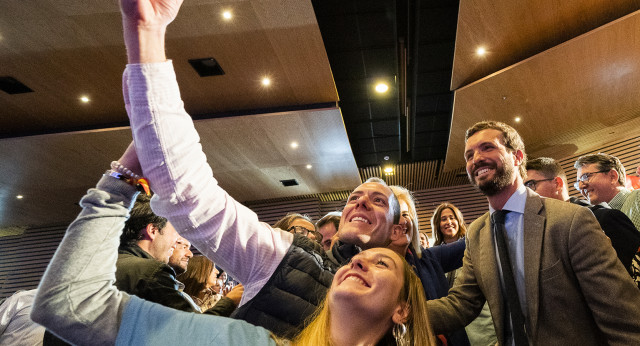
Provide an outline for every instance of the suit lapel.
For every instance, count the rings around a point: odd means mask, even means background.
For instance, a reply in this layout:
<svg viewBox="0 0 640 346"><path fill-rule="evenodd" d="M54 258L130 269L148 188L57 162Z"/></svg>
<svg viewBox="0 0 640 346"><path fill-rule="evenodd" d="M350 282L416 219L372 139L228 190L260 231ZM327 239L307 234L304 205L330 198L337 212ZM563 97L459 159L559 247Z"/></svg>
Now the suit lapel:
<svg viewBox="0 0 640 346"><path fill-rule="evenodd" d="M530 318L530 322L531 331L535 331L537 327L537 323L539 302L539 281L540 265L545 222L546 218L543 214L543 206L541 198L530 190L528 190L524 216L524 253L525 275L525 282L528 311Z"/></svg>

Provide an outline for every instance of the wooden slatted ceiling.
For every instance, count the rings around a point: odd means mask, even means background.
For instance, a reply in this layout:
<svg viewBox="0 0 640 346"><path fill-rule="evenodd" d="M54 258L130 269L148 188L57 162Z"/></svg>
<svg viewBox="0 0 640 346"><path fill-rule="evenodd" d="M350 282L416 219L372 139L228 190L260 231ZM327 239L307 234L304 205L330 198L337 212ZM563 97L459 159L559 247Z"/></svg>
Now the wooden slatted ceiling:
<svg viewBox="0 0 640 346"><path fill-rule="evenodd" d="M640 63L637 57L640 56L640 15L639 11L580 36L460 89L455 92L453 117L446 162L446 169L463 167L464 131L476 122L488 119L502 121L514 126L524 139L529 155L562 158L602 147L621 138L628 138L637 134L640 122ZM513 119L519 115L522 120L519 124Z"/></svg>
<svg viewBox="0 0 640 346"><path fill-rule="evenodd" d="M36 287L47 265L64 234L66 226L52 226L47 228L29 229L22 235L0 237L0 299L8 296L20 289L30 289ZM485 197L469 184L454 186L415 190L420 231L426 232L433 238L430 223L433 211L438 204L447 201L460 208L468 224L489 210ZM340 200L321 201L317 196L303 200L250 202L248 206L258 214L260 220L272 224L289 212L307 213L315 220L331 211L341 211L346 202L346 196ZM567 157L559 160L566 172L569 186L575 182L576 176L573 164L578 157L586 153L604 152L618 157L631 175L640 164L640 135L628 139L611 143L596 150ZM577 196L578 192L570 187L570 195Z"/></svg>
<svg viewBox="0 0 640 346"><path fill-rule="evenodd" d="M460 2L451 89L455 90L500 70L626 15L640 9L640 0L582 0L578 1L548 0L527 1L517 0L500 0L496 1L478 0L466 0ZM478 57L475 50L482 45L488 52L485 57Z"/></svg>

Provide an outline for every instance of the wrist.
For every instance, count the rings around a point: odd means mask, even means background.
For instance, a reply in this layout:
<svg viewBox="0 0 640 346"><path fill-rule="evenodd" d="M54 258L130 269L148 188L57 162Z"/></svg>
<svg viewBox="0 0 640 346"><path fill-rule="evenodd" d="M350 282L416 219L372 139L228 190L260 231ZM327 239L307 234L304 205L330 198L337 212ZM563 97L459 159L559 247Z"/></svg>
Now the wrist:
<svg viewBox="0 0 640 346"><path fill-rule="evenodd" d="M132 64L137 63L154 63L166 61L165 46L165 41L166 25L144 25L135 23L123 22L125 44L127 48L128 63Z"/></svg>

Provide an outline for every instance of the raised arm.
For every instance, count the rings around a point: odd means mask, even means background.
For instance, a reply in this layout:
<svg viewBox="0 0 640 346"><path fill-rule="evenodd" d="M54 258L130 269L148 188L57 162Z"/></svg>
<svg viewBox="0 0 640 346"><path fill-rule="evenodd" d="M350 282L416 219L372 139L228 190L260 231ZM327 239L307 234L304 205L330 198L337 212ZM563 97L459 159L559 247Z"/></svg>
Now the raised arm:
<svg viewBox="0 0 640 346"><path fill-rule="evenodd" d="M127 294L117 290L113 284L115 280L115 266L119 241L119 233L122 229L130 208L137 194L136 188L118 179L105 175L94 189L90 189L79 203L83 209L78 217L69 227L60 245L41 280L31 313L32 320L44 326L60 337L74 344L87 345L111 345L115 342L123 310L129 299Z"/></svg>
<svg viewBox="0 0 640 346"><path fill-rule="evenodd" d="M242 302L248 301L257 294L273 273L291 245L294 236L286 232L274 231L267 225L259 222L255 213L240 204L219 187L206 160L191 118L184 109L171 62L165 62L164 47L164 36L167 25L175 18L182 0L145 1L121 0L124 34L130 63L124 73L123 82L125 104L129 115L134 139L145 176L150 179L155 196L151 204L155 213L169 219L181 235L187 239L204 254L227 271L246 286Z"/></svg>

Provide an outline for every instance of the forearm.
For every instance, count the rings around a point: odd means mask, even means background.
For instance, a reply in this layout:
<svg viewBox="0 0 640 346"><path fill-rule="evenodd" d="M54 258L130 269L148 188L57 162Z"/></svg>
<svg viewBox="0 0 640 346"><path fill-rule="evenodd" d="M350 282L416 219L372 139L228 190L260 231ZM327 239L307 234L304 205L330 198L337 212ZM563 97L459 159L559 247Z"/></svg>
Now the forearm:
<svg viewBox="0 0 640 346"><path fill-rule="evenodd" d="M109 177L103 177L98 184L96 189L90 189L81 202L82 210L79 216L70 226L48 267L41 281L34 303L31 315L33 320L74 344L89 345L113 344L117 336L122 310L128 301L129 297L116 289L113 285L115 278L115 267L119 237L133 200L137 194L135 188L122 181Z"/></svg>
<svg viewBox="0 0 640 346"><path fill-rule="evenodd" d="M174 73L170 62L157 64L129 65L124 74L124 96L139 159L145 175L150 181L156 196L151 202L155 213L169 219L181 235L190 241L194 246L245 285L245 301L252 298L266 282L286 253L294 238L290 233L273 230L267 225L258 221L256 214L233 199L219 187L200 145L198 134L190 117L184 110Z"/></svg>

